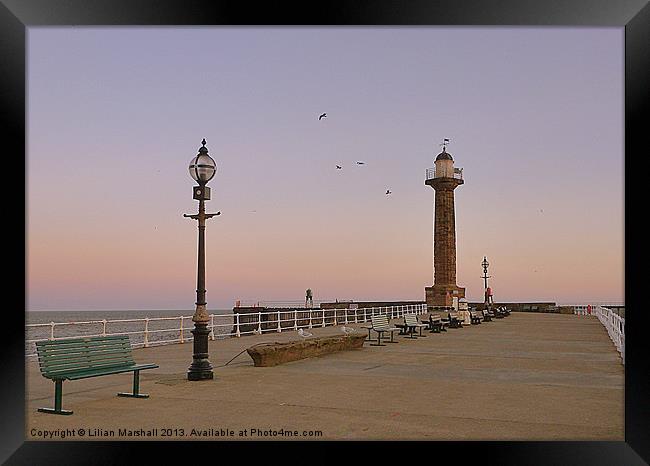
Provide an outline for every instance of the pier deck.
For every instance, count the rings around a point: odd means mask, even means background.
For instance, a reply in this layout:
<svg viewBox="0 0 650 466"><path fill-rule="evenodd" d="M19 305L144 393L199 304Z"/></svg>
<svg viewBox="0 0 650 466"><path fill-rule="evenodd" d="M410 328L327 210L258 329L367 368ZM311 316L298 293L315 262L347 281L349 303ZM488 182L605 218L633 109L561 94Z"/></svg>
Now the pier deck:
<svg viewBox="0 0 650 466"><path fill-rule="evenodd" d="M364 349L340 352L272 367L255 367L246 352L227 366L221 367L240 351L256 343L302 339L294 330L210 342L210 360L214 368L215 380L189 383L185 375L192 358L192 343L136 349L133 356L138 363L157 363L161 368L141 373L140 391L151 394L150 399L131 399L114 396L118 392L130 389L132 378L130 373L63 383L63 408L75 411L70 417L36 412L37 408L53 404L53 382L42 377L34 360L27 361L26 440L44 439L39 432L69 429L66 440L230 440L399 439L452 440L624 440L624 367L603 326L593 317L554 314L514 313L508 318L461 328L412 340L395 335L399 343L380 347L364 345ZM298 431L298 437L251 435L251 429ZM316 336L340 334L340 326L308 329ZM146 436L119 436L119 429L126 429ZM303 436L303 431L321 431L323 436ZM206 437L190 436L192 429L210 434ZM221 429L235 432L233 436L225 435ZM246 436L238 436L246 428Z"/></svg>

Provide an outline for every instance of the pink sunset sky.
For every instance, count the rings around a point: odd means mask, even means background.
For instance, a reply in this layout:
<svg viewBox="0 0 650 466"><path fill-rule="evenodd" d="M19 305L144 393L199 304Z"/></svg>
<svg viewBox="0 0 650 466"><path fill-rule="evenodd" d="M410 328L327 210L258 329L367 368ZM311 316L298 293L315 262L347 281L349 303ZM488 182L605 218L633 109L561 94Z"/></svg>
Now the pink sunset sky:
<svg viewBox="0 0 650 466"><path fill-rule="evenodd" d="M433 284L433 190L423 183L444 138L452 139L448 149L466 180L456 191L457 280L470 301L483 300L482 259L488 257L496 301L618 302L624 301L623 28L388 27L284 28L51 28L28 28L27 254L26 284L27 310L193 309L196 296L197 224L181 214L197 212L187 167L204 139L218 166L207 211L223 213L206 222L206 284L208 309L230 309L234 302L300 300L310 287L316 300L424 300L424 287Z"/></svg>

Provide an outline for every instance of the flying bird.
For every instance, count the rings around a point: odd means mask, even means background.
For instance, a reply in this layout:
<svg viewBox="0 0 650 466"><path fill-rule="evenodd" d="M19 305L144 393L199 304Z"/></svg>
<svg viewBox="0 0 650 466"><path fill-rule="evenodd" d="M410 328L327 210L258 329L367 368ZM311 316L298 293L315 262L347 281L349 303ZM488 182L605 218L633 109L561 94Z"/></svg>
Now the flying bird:
<svg viewBox="0 0 650 466"><path fill-rule="evenodd" d="M319 121L323 118L327 117L326 113L322 113L324 114L321 114L318 118Z"/></svg>
<svg viewBox="0 0 650 466"><path fill-rule="evenodd" d="M386 195L389 195L393 193L389 190L387 190L386 193Z"/></svg>
<svg viewBox="0 0 650 466"><path fill-rule="evenodd" d="M301 328L298 331L298 333L301 337L306 338L311 337L313 334L309 332L305 331Z"/></svg>
<svg viewBox="0 0 650 466"><path fill-rule="evenodd" d="M355 162L359 165L363 165L366 163L362 161L360 161Z"/></svg>
<svg viewBox="0 0 650 466"><path fill-rule="evenodd" d="M338 165L336 165L336 169L340 170L341 168L342 170L342 167Z"/></svg>

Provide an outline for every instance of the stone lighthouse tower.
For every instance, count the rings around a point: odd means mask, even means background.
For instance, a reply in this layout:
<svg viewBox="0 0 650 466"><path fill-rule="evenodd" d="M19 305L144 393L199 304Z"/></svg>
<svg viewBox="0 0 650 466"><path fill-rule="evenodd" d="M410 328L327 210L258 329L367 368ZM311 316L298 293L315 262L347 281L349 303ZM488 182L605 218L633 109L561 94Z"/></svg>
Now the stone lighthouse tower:
<svg viewBox="0 0 650 466"><path fill-rule="evenodd" d="M456 249L455 226L454 189L464 183L462 175L462 169L455 168L451 154L446 152L447 139L445 139L442 152L436 156L435 168L427 169L425 184L432 187L435 192L434 227L434 283L432 287L425 287L425 296L427 305L430 311L432 306L452 306L455 298L459 299L465 297L465 289L456 285Z"/></svg>

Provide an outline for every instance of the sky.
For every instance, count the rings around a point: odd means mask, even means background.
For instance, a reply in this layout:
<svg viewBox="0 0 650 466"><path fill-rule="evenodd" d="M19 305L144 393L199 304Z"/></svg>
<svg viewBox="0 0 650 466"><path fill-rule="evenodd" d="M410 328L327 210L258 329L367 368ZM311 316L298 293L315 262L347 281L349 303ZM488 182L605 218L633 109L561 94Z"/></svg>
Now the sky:
<svg viewBox="0 0 650 466"><path fill-rule="evenodd" d="M458 286L465 286L469 301L483 301L482 258L487 255L495 301L624 302L624 290L623 28L475 27L191 27L29 27L27 60L26 253L27 310L193 309L196 298L197 223L182 216L198 211L187 166L204 139L217 167L206 212L222 212L206 222L206 282L208 309L228 309L239 299L243 302L301 300L309 287L317 300L424 300L424 287L433 285L433 190L423 183L445 137L456 167L462 167L465 184L455 190Z"/></svg>

